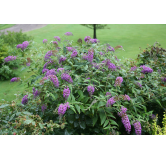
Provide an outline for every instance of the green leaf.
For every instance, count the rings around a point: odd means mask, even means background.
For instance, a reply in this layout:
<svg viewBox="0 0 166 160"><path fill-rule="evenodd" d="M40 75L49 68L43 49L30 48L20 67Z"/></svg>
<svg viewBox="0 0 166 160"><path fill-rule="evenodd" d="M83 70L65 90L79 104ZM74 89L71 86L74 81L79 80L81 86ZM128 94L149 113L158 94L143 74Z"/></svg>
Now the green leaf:
<svg viewBox="0 0 166 160"><path fill-rule="evenodd" d="M101 125L105 122L106 118L106 116L103 110L102 109L99 113L99 114L101 121Z"/></svg>
<svg viewBox="0 0 166 160"><path fill-rule="evenodd" d="M110 124L117 125L118 127L118 125L114 120L110 120Z"/></svg>
<svg viewBox="0 0 166 160"><path fill-rule="evenodd" d="M39 123L40 128L43 129L44 127L44 125L43 124Z"/></svg>
<svg viewBox="0 0 166 160"><path fill-rule="evenodd" d="M65 133L65 135L70 135L70 134L67 130L66 128Z"/></svg>
<svg viewBox="0 0 166 160"><path fill-rule="evenodd" d="M9 120L10 121L14 118L15 114L13 114Z"/></svg>
<svg viewBox="0 0 166 160"><path fill-rule="evenodd" d="M102 101L100 101L98 105L98 108L102 106L105 106L106 103Z"/></svg>
<svg viewBox="0 0 166 160"><path fill-rule="evenodd" d="M28 124L32 123L33 120L26 120L25 119L24 124Z"/></svg>
<svg viewBox="0 0 166 160"><path fill-rule="evenodd" d="M95 125L98 119L98 116L96 115L95 114L92 120L93 120L93 127Z"/></svg>
<svg viewBox="0 0 166 160"><path fill-rule="evenodd" d="M76 108L80 115L80 107L77 105L75 105Z"/></svg>
<svg viewBox="0 0 166 160"><path fill-rule="evenodd" d="M163 107L158 99L155 100L160 104L161 107Z"/></svg>
<svg viewBox="0 0 166 160"><path fill-rule="evenodd" d="M106 120L103 126L104 127L109 123L109 122L110 121Z"/></svg>
<svg viewBox="0 0 166 160"><path fill-rule="evenodd" d="M86 127L86 123L83 121L81 121L80 126L80 128L85 129Z"/></svg>
<svg viewBox="0 0 166 160"><path fill-rule="evenodd" d="M74 125L75 128L78 127L79 123L76 121L75 120Z"/></svg>
<svg viewBox="0 0 166 160"><path fill-rule="evenodd" d="M32 113L26 111L21 113L24 113L22 114L28 115L32 115Z"/></svg>
<svg viewBox="0 0 166 160"><path fill-rule="evenodd" d="M0 108L3 108L9 106L9 104L4 104L0 106Z"/></svg>

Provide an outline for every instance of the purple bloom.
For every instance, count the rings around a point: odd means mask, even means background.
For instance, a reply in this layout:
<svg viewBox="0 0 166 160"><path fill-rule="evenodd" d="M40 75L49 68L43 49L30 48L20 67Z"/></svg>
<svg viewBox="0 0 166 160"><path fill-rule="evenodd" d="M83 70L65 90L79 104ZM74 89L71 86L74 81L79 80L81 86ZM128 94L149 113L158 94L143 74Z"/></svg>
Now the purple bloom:
<svg viewBox="0 0 166 160"><path fill-rule="evenodd" d="M129 96L125 94L124 96L124 100L126 100L130 101L130 97Z"/></svg>
<svg viewBox="0 0 166 160"><path fill-rule="evenodd" d="M19 48L22 48L22 44L18 44L17 46L17 50Z"/></svg>
<svg viewBox="0 0 166 160"><path fill-rule="evenodd" d="M99 51L100 55L104 55L106 53L100 52Z"/></svg>
<svg viewBox="0 0 166 160"><path fill-rule="evenodd" d="M86 36L84 39L84 41L88 43L90 41L91 37L90 36Z"/></svg>
<svg viewBox="0 0 166 160"><path fill-rule="evenodd" d="M5 58L4 61L7 62L11 61L16 60L16 56L9 56Z"/></svg>
<svg viewBox="0 0 166 160"><path fill-rule="evenodd" d="M157 118L156 117L153 113L150 118L153 119Z"/></svg>
<svg viewBox="0 0 166 160"><path fill-rule="evenodd" d="M115 83L114 87L115 86L121 86L122 81L123 83L123 78L121 77L117 77Z"/></svg>
<svg viewBox="0 0 166 160"><path fill-rule="evenodd" d="M92 96L95 90L94 86L88 86L87 88L87 92L88 91L90 96Z"/></svg>
<svg viewBox="0 0 166 160"><path fill-rule="evenodd" d="M71 47L66 47L67 49L67 51L73 51L73 48Z"/></svg>
<svg viewBox="0 0 166 160"><path fill-rule="evenodd" d="M58 109L58 113L60 116L64 115L68 107L69 110L70 107L68 102L64 104L60 104L60 105Z"/></svg>
<svg viewBox="0 0 166 160"><path fill-rule="evenodd" d="M61 76L62 80L64 80L70 83L73 83L73 81L71 77L71 76L66 73L63 73Z"/></svg>
<svg viewBox="0 0 166 160"><path fill-rule="evenodd" d="M42 72L43 74L48 71L50 70L48 69L43 69Z"/></svg>
<svg viewBox="0 0 166 160"><path fill-rule="evenodd" d="M85 53L82 58L86 60L88 60L88 57L86 53Z"/></svg>
<svg viewBox="0 0 166 160"><path fill-rule="evenodd" d="M56 69L52 69L47 71L45 76L47 77L49 75L56 75L57 74L55 70Z"/></svg>
<svg viewBox="0 0 166 160"><path fill-rule="evenodd" d="M141 126L141 125L139 121L138 121L133 124L134 126L136 135L141 135L141 129L142 131Z"/></svg>
<svg viewBox="0 0 166 160"><path fill-rule="evenodd" d="M45 39L44 38L43 43L47 43L47 39Z"/></svg>
<svg viewBox="0 0 166 160"><path fill-rule="evenodd" d="M108 96L108 98L111 98L112 96L113 95L109 92L107 92L105 96Z"/></svg>
<svg viewBox="0 0 166 160"><path fill-rule="evenodd" d="M63 96L65 99L66 100L67 100L70 94L70 89L68 87L64 89L63 92Z"/></svg>
<svg viewBox="0 0 166 160"><path fill-rule="evenodd" d="M54 44L58 45L58 42L57 41L53 41L53 45Z"/></svg>
<svg viewBox="0 0 166 160"><path fill-rule="evenodd" d="M67 36L71 36L74 35L70 32L66 32L65 35Z"/></svg>
<svg viewBox="0 0 166 160"><path fill-rule="evenodd" d="M66 57L62 57L59 59L59 63L60 63L66 60Z"/></svg>
<svg viewBox="0 0 166 160"><path fill-rule="evenodd" d="M145 74L146 73L152 73L153 71L154 70L150 68L145 66L146 65L142 65L139 67L144 69L141 71L141 72Z"/></svg>
<svg viewBox="0 0 166 160"><path fill-rule="evenodd" d="M107 102L106 107L110 107L112 105L116 102L114 98L116 97L114 97L110 98Z"/></svg>
<svg viewBox="0 0 166 160"><path fill-rule="evenodd" d="M52 51L48 51L45 55L44 59L46 60L44 61L51 60L51 58L50 58L53 54L52 55Z"/></svg>
<svg viewBox="0 0 166 160"><path fill-rule="evenodd" d="M94 55L93 49L89 49L88 51L87 60L90 62L94 61L93 60L93 53Z"/></svg>
<svg viewBox="0 0 166 160"><path fill-rule="evenodd" d="M162 77L161 80L161 81L166 82L166 77Z"/></svg>
<svg viewBox="0 0 166 160"><path fill-rule="evenodd" d="M112 63L109 63L108 68L108 69L112 69L112 71L115 71L116 70L116 66Z"/></svg>
<svg viewBox="0 0 166 160"><path fill-rule="evenodd" d="M77 56L77 54L78 54L76 50L74 50L71 55L72 58Z"/></svg>
<svg viewBox="0 0 166 160"><path fill-rule="evenodd" d="M24 104L24 105L28 103L28 95L25 95L22 99L22 104Z"/></svg>
<svg viewBox="0 0 166 160"><path fill-rule="evenodd" d="M47 65L53 63L53 61L51 60L47 62L44 64L43 70L44 69L46 69Z"/></svg>
<svg viewBox="0 0 166 160"><path fill-rule="evenodd" d="M64 68L59 68L58 67L57 72L62 71L64 71Z"/></svg>
<svg viewBox="0 0 166 160"><path fill-rule="evenodd" d="M134 66L135 67L131 67L131 71L135 71L138 67Z"/></svg>
<svg viewBox="0 0 166 160"><path fill-rule="evenodd" d="M111 47L108 43L107 46L107 53L109 51L113 51L114 52L115 51L113 47Z"/></svg>
<svg viewBox="0 0 166 160"><path fill-rule="evenodd" d="M26 49L29 44L28 41L24 41L22 44L22 50Z"/></svg>
<svg viewBox="0 0 166 160"><path fill-rule="evenodd" d="M33 87L33 94L35 99L40 93L39 91L34 88L36 87Z"/></svg>
<svg viewBox="0 0 166 160"><path fill-rule="evenodd" d="M30 66L30 63L26 63L27 66Z"/></svg>
<svg viewBox="0 0 166 160"><path fill-rule="evenodd" d="M90 42L93 43L98 43L100 41L97 39L90 39Z"/></svg>
<svg viewBox="0 0 166 160"><path fill-rule="evenodd" d="M59 83L58 78L54 75L48 75L47 77L53 82L54 86L58 88L59 87Z"/></svg>
<svg viewBox="0 0 166 160"><path fill-rule="evenodd" d="M47 77L43 77L41 81L40 82L41 85L45 83L43 82L49 78Z"/></svg>
<svg viewBox="0 0 166 160"><path fill-rule="evenodd" d="M128 108L123 107L122 106L120 110L122 111L119 113L118 114L121 118L123 124L128 134L130 133L131 129L131 125L128 117L126 113L127 109Z"/></svg>
<svg viewBox="0 0 166 160"><path fill-rule="evenodd" d="M142 88L142 85L138 82L134 83L139 87Z"/></svg>
<svg viewBox="0 0 166 160"><path fill-rule="evenodd" d="M61 40L59 36L54 36L54 38L58 40L60 43L60 39Z"/></svg>
<svg viewBox="0 0 166 160"><path fill-rule="evenodd" d="M46 105L42 105L41 108L43 113L47 108L47 106Z"/></svg>
<svg viewBox="0 0 166 160"><path fill-rule="evenodd" d="M11 79L11 82L15 82L16 81L17 82L21 79L19 77L15 77Z"/></svg>

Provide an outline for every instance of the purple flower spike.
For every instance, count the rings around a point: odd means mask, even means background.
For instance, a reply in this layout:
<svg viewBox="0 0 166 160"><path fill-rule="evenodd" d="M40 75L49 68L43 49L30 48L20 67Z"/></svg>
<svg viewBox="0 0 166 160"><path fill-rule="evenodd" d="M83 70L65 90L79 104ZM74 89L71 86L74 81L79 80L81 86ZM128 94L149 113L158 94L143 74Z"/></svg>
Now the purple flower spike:
<svg viewBox="0 0 166 160"><path fill-rule="evenodd" d="M9 56L5 58L4 61L7 62L11 61L16 60L16 56Z"/></svg>
<svg viewBox="0 0 166 160"><path fill-rule="evenodd" d="M70 89L68 87L64 89L63 92L63 96L65 99L66 100L67 100L70 94Z"/></svg>
<svg viewBox="0 0 166 160"><path fill-rule="evenodd" d="M47 39L45 39L44 38L43 43L47 43Z"/></svg>
<svg viewBox="0 0 166 160"><path fill-rule="evenodd" d="M35 99L40 93L39 91L34 88L36 87L33 87L33 94Z"/></svg>
<svg viewBox="0 0 166 160"><path fill-rule="evenodd" d="M131 71L135 71L138 67L134 66L135 67L131 67Z"/></svg>
<svg viewBox="0 0 166 160"><path fill-rule="evenodd" d="M121 86L122 81L123 83L123 78L121 77L117 77L115 83L114 87L115 86Z"/></svg>
<svg viewBox="0 0 166 160"><path fill-rule="evenodd" d="M116 102L114 99L114 97L110 98L107 102L106 107L110 107L112 105Z"/></svg>
<svg viewBox="0 0 166 160"><path fill-rule="evenodd" d="M70 83L73 83L73 81L71 77L71 76L66 73L64 73L61 75L61 79L66 81Z"/></svg>
<svg viewBox="0 0 166 160"><path fill-rule="evenodd" d="M70 108L69 103L68 102L64 104L60 104L59 108L58 109L58 114L61 116L65 114L66 110Z"/></svg>
<svg viewBox="0 0 166 160"><path fill-rule="evenodd" d="M58 78L54 75L48 75L47 77L53 82L54 86L58 88L59 87L59 83Z"/></svg>
<svg viewBox="0 0 166 160"><path fill-rule="evenodd" d="M90 42L91 37L90 36L86 36L84 39L85 42L88 43Z"/></svg>
<svg viewBox="0 0 166 160"><path fill-rule="evenodd" d="M24 104L24 105L28 103L28 97L27 99L28 95L25 95L22 99L22 104Z"/></svg>
<svg viewBox="0 0 166 160"><path fill-rule="evenodd" d="M53 45L54 44L58 45L58 42L57 41L53 41Z"/></svg>
<svg viewBox="0 0 166 160"><path fill-rule="evenodd" d="M92 96L95 90L94 86L88 86L87 88L87 92L88 91L90 96Z"/></svg>
<svg viewBox="0 0 166 160"><path fill-rule="evenodd" d="M128 108L123 107L122 106L120 110L122 111L119 113L118 114L121 118L123 124L128 134L130 133L131 129L131 125L128 117L126 113L127 109Z"/></svg>
<svg viewBox="0 0 166 160"><path fill-rule="evenodd" d="M11 82L17 82L21 79L19 77L15 77L11 79Z"/></svg>
<svg viewBox="0 0 166 160"><path fill-rule="evenodd" d="M150 68L145 66L146 65L143 65L139 67L143 69L141 72L144 74L147 73L152 73L153 71L154 70Z"/></svg>
<svg viewBox="0 0 166 160"><path fill-rule="evenodd" d="M61 40L59 36L54 36L54 38L60 42L60 40Z"/></svg>
<svg viewBox="0 0 166 160"><path fill-rule="evenodd" d="M133 124L134 126L136 135L141 135L141 129L142 131L141 126L141 125L139 121L138 121Z"/></svg>
<svg viewBox="0 0 166 160"><path fill-rule="evenodd" d="M156 117L153 113L150 118L153 119L157 118Z"/></svg>
<svg viewBox="0 0 166 160"><path fill-rule="evenodd" d="M129 96L125 94L124 96L124 100L126 100L130 101L130 97Z"/></svg>
<svg viewBox="0 0 166 160"><path fill-rule="evenodd" d="M56 69L52 69L47 71L45 76L48 77L46 76L52 75L56 75L57 74L55 70Z"/></svg>
<svg viewBox="0 0 166 160"><path fill-rule="evenodd" d="M18 44L17 46L17 50L19 48L22 48L22 44Z"/></svg>
<svg viewBox="0 0 166 160"><path fill-rule="evenodd" d="M66 32L65 35L68 36L72 36L74 35L70 32Z"/></svg>
<svg viewBox="0 0 166 160"><path fill-rule="evenodd" d="M76 52L78 51L74 50L71 55L72 58L76 57L78 53Z"/></svg>
<svg viewBox="0 0 166 160"><path fill-rule="evenodd" d="M66 60L66 57L62 57L59 59L59 63L60 63Z"/></svg>
<svg viewBox="0 0 166 160"><path fill-rule="evenodd" d="M47 108L47 106L46 105L42 105L41 108L43 113Z"/></svg>

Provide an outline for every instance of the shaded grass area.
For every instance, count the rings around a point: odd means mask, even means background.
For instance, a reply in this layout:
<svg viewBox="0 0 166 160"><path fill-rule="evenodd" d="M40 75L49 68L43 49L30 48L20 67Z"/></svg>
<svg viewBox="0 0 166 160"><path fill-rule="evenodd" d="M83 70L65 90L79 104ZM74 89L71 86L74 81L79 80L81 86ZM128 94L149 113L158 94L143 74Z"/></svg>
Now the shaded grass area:
<svg viewBox="0 0 166 160"><path fill-rule="evenodd" d="M16 24L0 24L0 30L4 29L9 28L15 25Z"/></svg>
<svg viewBox="0 0 166 160"><path fill-rule="evenodd" d="M147 48L147 44L151 45L155 43L153 42L159 41L163 48L166 48L166 24L110 24L107 26L111 29L105 29L97 30L97 37L100 41L101 44L108 43L113 47L120 45L126 50L122 51L116 54L119 59L127 58L131 58L135 59L140 52L139 47L143 49ZM37 48L44 45L42 43L43 39L48 39L46 40L50 41L54 40L53 36L58 36L62 38L66 32L72 32L74 36L67 37L69 38L69 39L74 41L74 45L77 43L75 43L80 37L84 42L84 37L87 36L91 36L93 39L93 30L90 29L85 27L78 24L50 24L42 28L27 32L25 33L28 35L34 36L34 40L36 43L34 44L34 48L36 47ZM29 86L26 84L14 83L10 83L10 81L0 81L0 103L2 99L9 101L10 101L16 98L15 93L23 93L25 94L28 90L32 91L32 88L26 88ZM23 80L25 80L29 78L34 73L27 73L28 68L22 71L21 70L22 66L15 72L18 72L18 77L19 77Z"/></svg>

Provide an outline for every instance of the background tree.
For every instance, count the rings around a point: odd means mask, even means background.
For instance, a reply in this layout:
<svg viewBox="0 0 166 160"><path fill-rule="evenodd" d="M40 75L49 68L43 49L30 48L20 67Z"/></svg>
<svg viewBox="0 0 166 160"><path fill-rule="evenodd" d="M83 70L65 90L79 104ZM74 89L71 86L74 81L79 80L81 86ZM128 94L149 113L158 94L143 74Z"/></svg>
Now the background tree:
<svg viewBox="0 0 166 160"><path fill-rule="evenodd" d="M94 33L93 34L93 38L96 39L97 39L96 32L97 29L105 29L107 25L108 24L80 24L87 27L91 29L93 29ZM107 29L109 29L108 27Z"/></svg>

